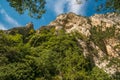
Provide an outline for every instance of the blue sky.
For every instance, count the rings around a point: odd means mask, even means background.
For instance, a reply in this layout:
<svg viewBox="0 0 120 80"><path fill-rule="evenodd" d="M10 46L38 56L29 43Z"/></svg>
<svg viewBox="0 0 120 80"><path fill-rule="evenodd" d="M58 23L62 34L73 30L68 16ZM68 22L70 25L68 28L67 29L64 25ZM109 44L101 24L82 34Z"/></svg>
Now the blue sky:
<svg viewBox="0 0 120 80"><path fill-rule="evenodd" d="M9 29L13 27L17 27L24 26L28 23L31 22L33 22L34 26L35 29L39 29L41 25L42 26L49 24L51 21L55 20L56 16L57 16L63 13L73 12L80 15L85 16L90 16L96 14L94 13L98 13L95 10L95 6L98 4L100 3L95 4L97 3L93 1L95 0L88 0L86 3L85 0L81 0L82 4L78 4L77 5L76 0L46 0L47 4L46 5L46 10L47 10L45 14L44 13L41 19L34 19L28 16L27 13L26 13L22 15L18 14L14 9L15 8L10 7L8 2L6 1L8 0L0 0L0 29Z"/></svg>

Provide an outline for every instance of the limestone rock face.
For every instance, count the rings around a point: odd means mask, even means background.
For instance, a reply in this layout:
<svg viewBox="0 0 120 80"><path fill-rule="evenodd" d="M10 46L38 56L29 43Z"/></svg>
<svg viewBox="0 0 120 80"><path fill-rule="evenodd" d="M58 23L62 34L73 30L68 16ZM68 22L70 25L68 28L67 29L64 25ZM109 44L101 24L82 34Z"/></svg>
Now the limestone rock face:
<svg viewBox="0 0 120 80"><path fill-rule="evenodd" d="M120 62L116 63L111 63L114 62L114 59L118 59L116 60L120 61L120 14L114 13L100 14L96 14L90 17L85 17L78 15L77 15L73 13L69 13L67 14L62 14L57 17L55 21L51 22L48 26L54 26L56 30L64 29L66 32L67 33L75 32L76 31L90 39L92 35L90 31L92 29L90 28L101 26L102 30L102 31L106 31L108 29L106 28L115 27L115 33L113 37L107 38L103 40L103 49L104 47L106 51L103 51L100 46L97 45L93 42L95 41L90 41L89 44L87 44L88 42L85 41L80 39L77 39L79 44L80 45L81 45L83 49L83 53L85 57L93 56L92 57L92 58L96 66L98 66L100 68L104 69L104 71L110 74L115 74L116 72L120 72ZM119 35L119 37L116 37L116 35ZM88 48L92 48L91 50ZM106 57L107 55L107 59Z"/></svg>
<svg viewBox="0 0 120 80"><path fill-rule="evenodd" d="M118 25L116 26L120 28L120 14L110 13L109 13L105 15L104 14L100 14L100 15L97 14L89 18L91 19L91 24L95 26L99 25L100 27L100 25L106 27L110 27L116 25Z"/></svg>
<svg viewBox="0 0 120 80"><path fill-rule="evenodd" d="M52 21L49 25L45 26L43 26L39 29L35 31L37 32L35 33L40 34L42 30L46 29L48 30L52 28L56 29L54 34L57 35L59 34L59 30L63 29L67 34L72 34L75 32L79 33L84 39L77 37L77 35L75 34L73 35L76 35L76 40L78 41L78 45L80 45L81 46L83 50L83 56L84 54L85 58L91 59L95 65L102 69L109 74L115 74L116 72L120 72L120 14L115 13L101 14L96 14L90 17L85 17L78 15L77 15L73 13L70 13L66 14L62 14L57 17L56 20ZM28 23L26 26L22 27L18 27L14 28L4 31L5 33L9 34L13 34L18 33L26 36L34 30L34 27L32 23ZM94 33L91 32L92 28ZM96 29L96 31L93 30ZM110 31L109 29L110 27Z"/></svg>
<svg viewBox="0 0 120 80"><path fill-rule="evenodd" d="M68 13L70 14L63 14L58 16L55 21L52 22L48 25L56 26L57 27L61 26L62 27L66 30L67 33L73 32L77 30L79 32L87 36L91 35L90 34L89 30L91 26L91 25L87 23L89 23L89 19L85 18L86 17L79 16L73 13Z"/></svg>

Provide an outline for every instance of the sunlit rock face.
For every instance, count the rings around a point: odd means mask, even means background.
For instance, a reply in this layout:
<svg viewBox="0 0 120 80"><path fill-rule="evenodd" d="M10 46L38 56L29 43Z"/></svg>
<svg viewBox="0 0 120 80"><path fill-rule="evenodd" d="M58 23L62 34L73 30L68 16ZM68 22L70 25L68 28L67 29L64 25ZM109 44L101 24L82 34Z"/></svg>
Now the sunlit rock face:
<svg viewBox="0 0 120 80"><path fill-rule="evenodd" d="M103 40L104 45L102 46L104 47L106 51L104 51L97 45L92 41L89 42L89 43L83 40L79 39L78 40L79 45L81 45L83 49L83 53L85 57L93 56L92 57L92 58L96 66L98 66L100 68L104 69L104 71L110 74L115 74L116 72L120 72L120 63L118 62L112 63L112 61L115 62L112 60L117 59L119 61L120 61L120 14L114 13L100 14L96 14L90 17L85 17L78 15L77 15L73 13L69 13L67 14L62 14L57 17L55 21L51 22L48 26L55 26L56 31L57 30L64 29L66 32L67 33L75 32L76 31L90 39L91 33L90 31L92 27L96 27L100 26L102 27L102 31L106 31L106 29L111 27L115 27L115 35L113 37L107 38ZM87 47L94 48L92 49L96 50L95 54L92 54L92 50L91 50ZM118 39L116 36L116 35L119 35Z"/></svg>
<svg viewBox="0 0 120 80"><path fill-rule="evenodd" d="M120 14L113 13L109 13L105 15L103 14L98 14L100 15L96 14L94 16L90 17L91 23L93 26L97 26L108 27L117 26L115 27L120 28Z"/></svg>
<svg viewBox="0 0 120 80"><path fill-rule="evenodd" d="M77 15L73 13L69 13L67 14L62 14L57 17L56 20L52 21L49 25L45 26L42 26L40 29L36 30L36 34L40 34L42 30L46 29L48 30L54 27L55 33L53 34L59 36L59 30L63 30L62 29L66 32L64 33L75 35L76 41L78 41L78 45L82 46L83 52L84 57L90 59L93 63L95 65L102 69L109 74L115 74L116 72L120 72L120 14L113 13L103 14L96 14L93 16L89 17L85 17L78 15ZM27 26L22 27L18 27L14 28L4 31L7 34L11 34L13 35L17 33L21 34L25 36L30 36L28 35L34 32L34 27L32 23L29 23L25 25ZM94 28L99 28L95 30L98 31L93 33L92 34L91 30ZM83 37L79 37L75 34L76 32L82 36ZM108 28L114 29L113 30L106 31L108 30ZM113 32L111 33L110 33L111 31ZM100 33L101 32L103 33ZM112 34L112 37L111 35ZM110 37L107 37L108 36Z"/></svg>
<svg viewBox="0 0 120 80"><path fill-rule="evenodd" d="M86 18L75 14L73 13L69 13L67 14L63 14L58 16L55 21L52 22L48 25L53 25L57 27L58 25L63 27L66 31L68 33L73 32L77 30L78 32L82 33L87 36L91 35L90 34L89 30L91 26L91 25L87 23L89 23L89 19Z"/></svg>

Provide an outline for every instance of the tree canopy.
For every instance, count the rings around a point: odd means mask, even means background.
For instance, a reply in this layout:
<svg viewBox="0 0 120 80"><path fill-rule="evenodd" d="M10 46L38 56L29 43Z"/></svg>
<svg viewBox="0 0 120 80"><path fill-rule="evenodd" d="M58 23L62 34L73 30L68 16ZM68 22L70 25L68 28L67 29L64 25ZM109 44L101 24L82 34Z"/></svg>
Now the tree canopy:
<svg viewBox="0 0 120 80"><path fill-rule="evenodd" d="M5 33L1 31L0 34L1 35L0 40L0 80L113 80L115 79L111 79L111 77L101 69L98 68L93 65L90 64L94 64L89 60L83 56L83 50L81 46L78 43L74 34L66 34L64 30L61 30L56 33L54 26L53 28L49 29L43 29L39 32L41 33L33 33L24 37L23 36L25 35L19 34L17 31L14 35L12 34L5 34ZM26 40L27 38L27 42Z"/></svg>
<svg viewBox="0 0 120 80"><path fill-rule="evenodd" d="M101 4L97 6L97 10L100 11L104 11L115 12L120 13L120 0L106 0L105 1L105 3L101 3ZM104 1L104 0L96 0L96 2L100 2Z"/></svg>
<svg viewBox="0 0 120 80"><path fill-rule="evenodd" d="M21 14L25 13L27 11L29 16L37 19L41 18L41 17L45 12L46 11L45 8L46 1L44 0L7 0L9 3L11 7L15 8L16 11ZM105 3L103 3L99 4L96 8L97 11L105 11L116 12L120 13L120 1L118 0L106 0ZM81 5L82 3L82 1L80 0L76 0L77 3ZM94 0L99 3L100 2L105 1L103 0ZM89 0L85 0L87 1Z"/></svg>
<svg viewBox="0 0 120 80"><path fill-rule="evenodd" d="M45 12L45 2L46 4L45 0L7 0L9 3L11 7L15 8L16 11L21 14L25 13L25 11L27 11L29 16L37 19L41 18L42 14L46 13Z"/></svg>

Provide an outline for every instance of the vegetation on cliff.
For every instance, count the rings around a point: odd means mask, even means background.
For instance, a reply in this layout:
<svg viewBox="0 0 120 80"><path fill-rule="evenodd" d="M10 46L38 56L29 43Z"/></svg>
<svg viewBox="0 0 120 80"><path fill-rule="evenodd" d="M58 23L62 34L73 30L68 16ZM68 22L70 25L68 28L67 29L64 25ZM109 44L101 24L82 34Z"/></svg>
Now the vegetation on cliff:
<svg viewBox="0 0 120 80"><path fill-rule="evenodd" d="M102 70L91 64L93 64L91 61L83 56L83 50L81 46L78 43L75 36L74 36L70 34L66 34L64 30L61 30L56 32L54 27L53 27L49 29L45 28L41 30L40 31L39 33L35 33L35 32L29 35L26 35L24 39L23 35L18 33L12 34L7 34L2 31L0 33L0 76L0 80L89 80L113 80L109 75Z"/></svg>

